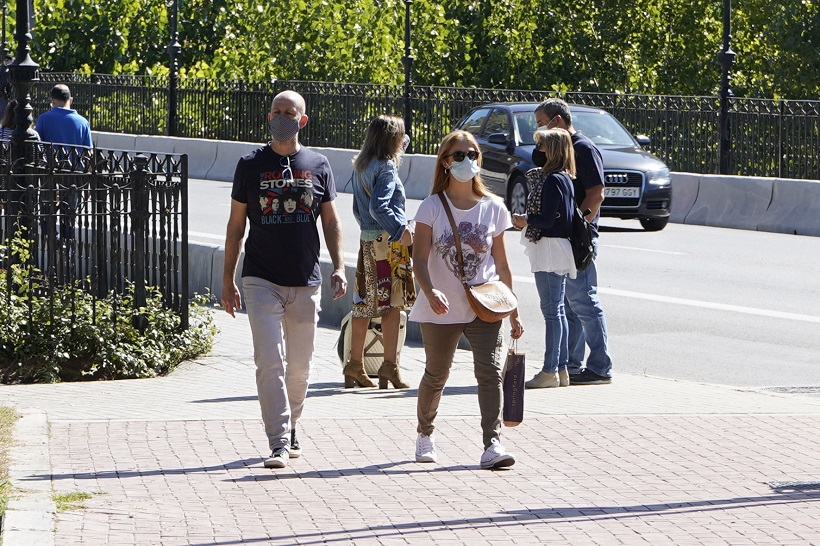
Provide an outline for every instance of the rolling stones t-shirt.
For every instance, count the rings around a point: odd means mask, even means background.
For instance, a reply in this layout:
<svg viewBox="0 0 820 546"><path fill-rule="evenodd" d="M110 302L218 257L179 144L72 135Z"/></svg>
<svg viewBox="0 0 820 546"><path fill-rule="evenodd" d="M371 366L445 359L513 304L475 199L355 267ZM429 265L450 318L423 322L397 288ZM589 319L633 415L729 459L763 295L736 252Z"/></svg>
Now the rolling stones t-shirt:
<svg viewBox="0 0 820 546"><path fill-rule="evenodd" d="M232 192L232 199L246 204L250 230L246 241L242 275L258 277L282 286L319 286L322 282L319 263L320 241L317 224L322 203L336 198L336 188L329 162L325 156L304 147L290 156L280 156L267 145L241 158L236 167Z"/></svg>
<svg viewBox="0 0 820 546"><path fill-rule="evenodd" d="M420 206L415 217L416 222L431 226L433 239L428 262L428 268L433 287L446 295L450 309L446 315L437 315L432 309L425 295L420 293L408 318L413 321L443 324L470 323L477 317L468 303L458 272L459 268L453 230L437 193L425 199ZM498 279L494 260L491 254L492 240L512 226L510 215L500 198L484 197L468 211L456 208L445 194L458 230L461 241L465 277L468 285L475 285Z"/></svg>

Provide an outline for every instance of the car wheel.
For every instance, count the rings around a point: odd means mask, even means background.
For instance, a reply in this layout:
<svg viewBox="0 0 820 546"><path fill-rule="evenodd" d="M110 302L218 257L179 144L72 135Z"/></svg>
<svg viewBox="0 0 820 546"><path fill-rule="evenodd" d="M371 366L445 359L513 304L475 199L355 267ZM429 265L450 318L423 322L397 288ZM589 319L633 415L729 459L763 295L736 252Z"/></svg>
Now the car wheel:
<svg viewBox="0 0 820 546"><path fill-rule="evenodd" d="M508 200L508 207L512 213L521 214L525 214L526 210L528 191L525 179L521 175L516 175L511 179L510 184Z"/></svg>
<svg viewBox="0 0 820 546"><path fill-rule="evenodd" d="M643 228L647 231L659 231L665 228L668 223L669 219L668 217L660 218L653 217L651 218L640 218L640 222Z"/></svg>

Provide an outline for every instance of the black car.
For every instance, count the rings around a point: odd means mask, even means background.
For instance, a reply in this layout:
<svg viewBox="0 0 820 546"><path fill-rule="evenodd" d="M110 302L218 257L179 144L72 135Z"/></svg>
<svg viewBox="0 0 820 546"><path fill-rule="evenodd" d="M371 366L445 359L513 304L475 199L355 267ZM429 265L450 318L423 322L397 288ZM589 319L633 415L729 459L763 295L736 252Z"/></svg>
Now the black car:
<svg viewBox="0 0 820 546"><path fill-rule="evenodd" d="M599 148L603 157L605 180L605 196L600 215L628 219L638 218L645 230L654 231L663 229L668 224L671 202L671 184L669 170L664 163L640 147L649 143L648 137L634 138L613 116L603 110L577 105L569 105L575 130L589 137ZM471 132L478 141L483 156L482 179L492 191L505 198L511 211L523 213L526 205L527 188L524 174L534 166L530 157L534 148L533 134L537 128L534 111L538 103L500 103L481 106L472 110L456 124L455 128Z"/></svg>

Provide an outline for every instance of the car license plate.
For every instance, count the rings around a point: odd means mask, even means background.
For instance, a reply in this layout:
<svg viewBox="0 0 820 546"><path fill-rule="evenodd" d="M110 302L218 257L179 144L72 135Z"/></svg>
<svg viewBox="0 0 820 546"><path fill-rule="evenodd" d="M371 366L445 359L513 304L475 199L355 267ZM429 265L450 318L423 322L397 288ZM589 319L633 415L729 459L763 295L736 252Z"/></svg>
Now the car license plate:
<svg viewBox="0 0 820 546"><path fill-rule="evenodd" d="M622 198L635 198L640 197L640 188L632 187L605 187L605 197Z"/></svg>

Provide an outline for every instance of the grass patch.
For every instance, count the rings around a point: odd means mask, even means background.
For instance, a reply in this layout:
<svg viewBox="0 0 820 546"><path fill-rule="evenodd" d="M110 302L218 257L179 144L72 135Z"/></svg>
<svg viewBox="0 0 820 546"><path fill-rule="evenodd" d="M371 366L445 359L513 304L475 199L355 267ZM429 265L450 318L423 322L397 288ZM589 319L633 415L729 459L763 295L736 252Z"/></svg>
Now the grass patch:
<svg viewBox="0 0 820 546"><path fill-rule="evenodd" d="M5 510L10 492L12 487L8 479L9 452L12 442L13 427L18 417L16 412L13 408L5 407L0 407L0 514L2 514Z"/></svg>
<svg viewBox="0 0 820 546"><path fill-rule="evenodd" d="M94 495L88 493L80 492L71 492L73 493L55 494L52 497L56 505L57 510L61 512L71 510L87 508L82 502L89 499Z"/></svg>

